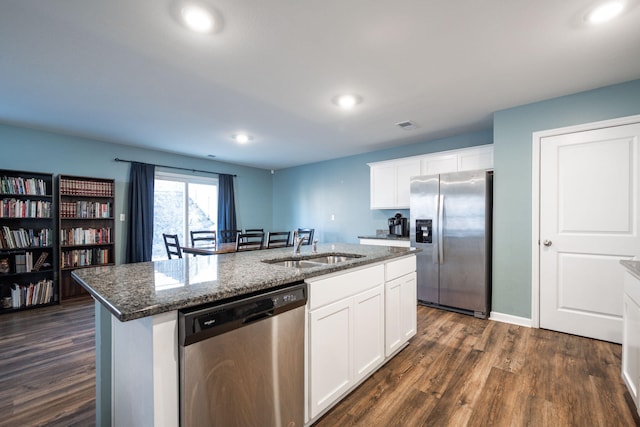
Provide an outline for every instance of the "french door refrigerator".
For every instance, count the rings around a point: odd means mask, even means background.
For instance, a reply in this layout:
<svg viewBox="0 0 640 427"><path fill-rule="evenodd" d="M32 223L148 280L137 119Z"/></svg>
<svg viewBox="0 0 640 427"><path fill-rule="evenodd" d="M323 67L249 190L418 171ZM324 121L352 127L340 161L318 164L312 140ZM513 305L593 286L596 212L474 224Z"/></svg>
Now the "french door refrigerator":
<svg viewBox="0 0 640 427"><path fill-rule="evenodd" d="M418 299L420 303L466 313L485 319L490 314L491 284L491 240L493 171L480 170L412 177L410 185L410 233L412 246L421 249L417 254L417 265Z"/></svg>

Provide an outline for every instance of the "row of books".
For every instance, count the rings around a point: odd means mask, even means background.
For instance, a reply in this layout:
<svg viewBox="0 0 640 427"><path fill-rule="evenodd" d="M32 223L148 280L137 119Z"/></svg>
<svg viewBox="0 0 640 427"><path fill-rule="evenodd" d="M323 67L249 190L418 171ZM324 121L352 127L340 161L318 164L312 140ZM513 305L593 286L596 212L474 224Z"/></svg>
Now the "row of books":
<svg viewBox="0 0 640 427"><path fill-rule="evenodd" d="M67 251L62 251L61 256L61 267L66 268L81 267L85 266L106 264L110 262L110 248L94 248L92 249L75 250Z"/></svg>
<svg viewBox="0 0 640 427"><path fill-rule="evenodd" d="M27 252L20 254L14 254L15 273L35 272L40 270L45 262L48 256L48 252L42 252L34 264L33 257L33 252Z"/></svg>
<svg viewBox="0 0 640 427"><path fill-rule="evenodd" d="M37 195L47 195L46 184L43 179L29 178L3 176L0 180L0 194L14 194Z"/></svg>
<svg viewBox="0 0 640 427"><path fill-rule="evenodd" d="M7 226L2 226L2 231L0 234L0 248L5 249L52 246L52 234L51 229L27 229L21 228L12 230Z"/></svg>
<svg viewBox="0 0 640 427"><path fill-rule="evenodd" d="M100 196L111 197L113 196L113 186L111 182L104 182L84 180L64 179L60 179L60 193L64 195Z"/></svg>
<svg viewBox="0 0 640 427"><path fill-rule="evenodd" d="M54 288L52 280L42 280L35 283L31 283L27 285L22 285L14 284L11 286L12 308L19 309L19 308L42 304L46 304L54 302L55 298Z"/></svg>
<svg viewBox="0 0 640 427"><path fill-rule="evenodd" d="M52 216L51 203L48 201L36 200L1 199L0 202L0 217L7 218L49 218Z"/></svg>
<svg viewBox="0 0 640 427"><path fill-rule="evenodd" d="M62 229L60 234L61 244L64 245L101 244L112 243L112 229L108 227L104 228L80 228Z"/></svg>
<svg viewBox="0 0 640 427"><path fill-rule="evenodd" d="M112 215L112 206L111 202L104 202L77 201L73 202L61 202L60 207L60 215L64 218L110 218Z"/></svg>

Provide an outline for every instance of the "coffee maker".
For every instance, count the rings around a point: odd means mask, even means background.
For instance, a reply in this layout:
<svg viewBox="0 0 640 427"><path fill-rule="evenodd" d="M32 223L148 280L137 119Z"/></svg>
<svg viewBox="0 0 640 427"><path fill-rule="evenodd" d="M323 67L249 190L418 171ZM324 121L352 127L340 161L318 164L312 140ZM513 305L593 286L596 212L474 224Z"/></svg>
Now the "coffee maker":
<svg viewBox="0 0 640 427"><path fill-rule="evenodd" d="M409 230L407 218L402 217L402 213L396 213L394 217L388 219L389 235L400 237L409 237Z"/></svg>

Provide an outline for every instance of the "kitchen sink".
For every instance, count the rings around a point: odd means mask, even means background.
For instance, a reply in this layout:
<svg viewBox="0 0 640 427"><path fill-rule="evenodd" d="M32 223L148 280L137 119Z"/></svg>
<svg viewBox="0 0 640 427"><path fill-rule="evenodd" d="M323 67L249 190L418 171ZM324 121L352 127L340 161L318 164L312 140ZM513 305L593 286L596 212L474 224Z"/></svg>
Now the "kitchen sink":
<svg viewBox="0 0 640 427"><path fill-rule="evenodd" d="M353 254L316 254L312 255L296 256L261 261L266 263L288 267L297 268L308 268L317 267L329 264L334 264L348 261L354 259L363 257L363 255Z"/></svg>
<svg viewBox="0 0 640 427"><path fill-rule="evenodd" d="M353 259L362 257L359 255L325 255L323 256L309 258L309 261L312 261L327 264L331 264L343 262Z"/></svg>
<svg viewBox="0 0 640 427"><path fill-rule="evenodd" d="M262 261L270 264L284 266L284 267L303 268L307 268L316 267L324 265L323 263L306 260L296 259L285 259L283 260L272 260Z"/></svg>

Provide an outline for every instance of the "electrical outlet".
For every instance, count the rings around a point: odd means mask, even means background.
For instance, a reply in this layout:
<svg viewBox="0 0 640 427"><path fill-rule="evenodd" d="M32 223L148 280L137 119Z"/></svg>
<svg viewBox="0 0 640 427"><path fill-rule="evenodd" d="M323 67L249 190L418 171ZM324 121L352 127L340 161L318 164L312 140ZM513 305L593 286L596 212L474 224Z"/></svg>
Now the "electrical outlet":
<svg viewBox="0 0 640 427"><path fill-rule="evenodd" d="M331 214L331 221L335 221L335 214Z"/></svg>

